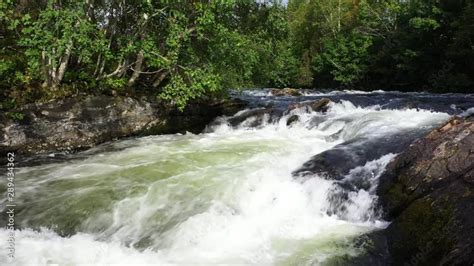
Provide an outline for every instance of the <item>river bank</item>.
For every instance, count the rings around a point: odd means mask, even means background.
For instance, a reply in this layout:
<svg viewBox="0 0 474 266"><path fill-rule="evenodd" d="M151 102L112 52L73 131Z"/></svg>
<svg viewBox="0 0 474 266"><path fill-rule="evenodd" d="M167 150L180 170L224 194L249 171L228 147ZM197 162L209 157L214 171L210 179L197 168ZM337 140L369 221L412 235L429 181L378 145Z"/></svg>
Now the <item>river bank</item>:
<svg viewBox="0 0 474 266"><path fill-rule="evenodd" d="M413 142L393 159L387 166L384 172L380 177L377 188L378 202L378 208L383 211L382 217L390 223L387 228L364 235L358 238L357 243L365 248L365 252L359 257L341 259L347 265L470 265L474 264L473 250L474 244L469 236L474 233L474 223L471 212L474 208L474 188L473 184L474 158L474 118L472 114L465 117L455 117Z"/></svg>
<svg viewBox="0 0 474 266"><path fill-rule="evenodd" d="M134 98L123 96L95 96L89 95L69 98L38 104L28 104L14 112L21 114L21 119L14 119L5 113L0 114L0 154L13 151L23 155L29 155L49 153L68 153L91 148L98 144L126 137L192 132L197 133L201 132L209 122L221 115L231 115L244 108L245 102L231 99L211 100L190 103L183 112L159 102L153 97Z"/></svg>

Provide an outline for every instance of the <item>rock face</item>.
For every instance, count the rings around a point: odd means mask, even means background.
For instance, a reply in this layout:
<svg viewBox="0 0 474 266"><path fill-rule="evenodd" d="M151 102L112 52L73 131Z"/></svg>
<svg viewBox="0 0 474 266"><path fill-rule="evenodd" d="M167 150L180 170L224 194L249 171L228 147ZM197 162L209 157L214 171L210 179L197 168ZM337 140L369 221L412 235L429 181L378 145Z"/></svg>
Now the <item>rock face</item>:
<svg viewBox="0 0 474 266"><path fill-rule="evenodd" d="M318 112L325 112L329 109L329 104L333 102L330 99L326 98L321 98L321 99L309 102L296 103L291 105L288 107L288 111L290 111L299 108L309 108L313 111Z"/></svg>
<svg viewBox="0 0 474 266"><path fill-rule="evenodd" d="M24 154L33 154L86 149L103 142L129 136L174 133L189 131L195 133L202 131L206 125L216 117L223 114L230 115L245 107L246 103L238 101L225 101L217 103L207 103L191 104L182 112L164 106L153 100L147 99L138 100L130 97L91 96L76 98L71 98L48 103L27 105L19 111L25 115L23 120L16 122L4 115L0 114L0 154L9 151L14 151Z"/></svg>
<svg viewBox="0 0 474 266"><path fill-rule="evenodd" d="M307 102L295 103L288 106L288 108L281 114L288 114L292 111L296 109L303 109L304 111L309 113L314 111L315 112L319 112L324 113L329 109L329 105L333 102L330 99L326 98L321 98L321 99L309 102ZM287 122L287 126L290 126L300 120L300 118L298 114L293 114L288 118Z"/></svg>
<svg viewBox="0 0 474 266"><path fill-rule="evenodd" d="M238 115L232 117L227 121L229 122L231 126L235 127L241 124L245 121L249 119L253 119L246 125L249 127L256 127L262 124L266 115L269 119L272 116L276 116L278 115L276 111L274 109L270 108L261 108L259 109L255 109L247 110L243 112Z"/></svg>
<svg viewBox="0 0 474 266"><path fill-rule="evenodd" d="M283 89L273 89L271 90L271 94L274 96L299 96L303 95L296 89L290 88L285 88Z"/></svg>
<svg viewBox="0 0 474 266"><path fill-rule="evenodd" d="M381 137L368 140L367 138L356 139L342 143L329 150L325 151L314 156L292 174L296 177L302 177L316 175L333 180L341 180L344 176L348 174L350 170L358 166L363 165L368 162L377 159L386 154L391 153L396 153L400 152L409 145L411 141L420 135L416 132L405 132L402 134L394 134L387 137Z"/></svg>
<svg viewBox="0 0 474 266"><path fill-rule="evenodd" d="M386 212L385 218L392 221L389 227L383 231L378 233L385 236L388 250L394 265L400 265L404 263L411 265L473 265L474 259L474 117L468 118L453 118L446 124L413 143L392 162L388 166L385 173L380 179L378 191L380 203Z"/></svg>

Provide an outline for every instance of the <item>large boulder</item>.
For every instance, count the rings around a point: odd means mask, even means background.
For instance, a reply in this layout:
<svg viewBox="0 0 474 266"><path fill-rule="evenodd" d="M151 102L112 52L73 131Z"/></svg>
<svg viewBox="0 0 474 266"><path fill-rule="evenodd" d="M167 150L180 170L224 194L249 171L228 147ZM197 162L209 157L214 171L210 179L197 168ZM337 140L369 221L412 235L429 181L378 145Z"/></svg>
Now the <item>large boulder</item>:
<svg viewBox="0 0 474 266"><path fill-rule="evenodd" d="M307 102L296 103L289 105L287 111L290 111L295 109L304 108L312 111L319 112L325 112L328 110L330 103L332 103L331 99L325 98L321 98L321 99L313 101Z"/></svg>
<svg viewBox="0 0 474 266"><path fill-rule="evenodd" d="M380 204L386 212L385 219L392 221L389 227L383 231L374 233L370 238L375 239L385 238L382 242L390 255L390 263L384 264L403 265L474 265L474 217L472 213L474 209L474 118L463 118L455 117L439 128L413 143L393 161L388 165L385 174L381 176L378 191ZM372 249L368 254L383 254L380 246ZM379 256L380 260L387 260L383 256ZM368 256L374 259L378 256Z"/></svg>
<svg viewBox="0 0 474 266"><path fill-rule="evenodd" d="M294 110L301 109L308 113L313 112L319 112L324 113L328 110L330 105L332 102L330 99L326 98L320 98L322 99L306 102L294 103L289 105L287 109L283 112L284 115L289 114ZM293 114L287 118L287 126L292 126L290 125L294 124L300 120L300 118L299 114Z"/></svg>
<svg viewBox="0 0 474 266"><path fill-rule="evenodd" d="M12 151L22 154L33 154L57 152L66 152L86 149L100 143L128 136L192 132L200 133L211 120L220 115L231 115L245 107L246 103L238 100L212 101L193 103L187 106L183 112L167 106L152 98L145 98L137 99L130 97L117 97L101 95L102 96L80 96L46 103L25 105L22 109L16 110L16 113L21 113L24 117L16 121L4 113L0 115L0 154Z"/></svg>
<svg viewBox="0 0 474 266"><path fill-rule="evenodd" d="M400 152L405 148L417 137L421 134L419 131L411 131L374 138L369 139L365 138L357 138L340 144L331 149L325 151L314 156L306 162L298 169L293 172L294 176L299 178L316 175L325 178L333 180L341 180L348 174L350 170L358 166L361 166L368 162L379 158L389 153L396 153Z"/></svg>

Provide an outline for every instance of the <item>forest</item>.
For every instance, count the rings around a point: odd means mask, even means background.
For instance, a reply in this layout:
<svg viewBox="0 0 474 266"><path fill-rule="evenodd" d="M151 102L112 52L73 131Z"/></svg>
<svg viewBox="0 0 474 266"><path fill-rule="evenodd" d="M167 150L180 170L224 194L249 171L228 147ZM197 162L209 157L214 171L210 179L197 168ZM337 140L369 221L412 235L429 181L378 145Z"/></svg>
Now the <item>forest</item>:
<svg viewBox="0 0 474 266"><path fill-rule="evenodd" d="M182 109L190 101L204 97L220 97L229 89L263 87L278 87L416 91L449 92L471 92L474 85L474 6L473 0L311 0L267 1L239 0L211 1L97 0L1 0L0 5L0 97L2 110L28 103L72 96L79 93L100 94L153 95Z"/></svg>

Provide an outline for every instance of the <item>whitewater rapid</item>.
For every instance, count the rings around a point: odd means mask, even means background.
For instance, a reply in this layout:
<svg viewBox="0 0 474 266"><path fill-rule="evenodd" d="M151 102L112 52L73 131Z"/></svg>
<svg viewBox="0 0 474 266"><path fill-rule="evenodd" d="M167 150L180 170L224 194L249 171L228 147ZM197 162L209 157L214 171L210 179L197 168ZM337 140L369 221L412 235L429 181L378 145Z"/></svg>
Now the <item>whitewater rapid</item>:
<svg viewBox="0 0 474 266"><path fill-rule="evenodd" d="M62 162L19 168L16 177L17 202L16 259L13 265L137 264L194 264L315 265L328 263L344 256L354 256L364 251L352 241L361 234L387 227L387 222L380 219L376 204L377 197L375 191L379 177L395 154L388 153L351 170L341 181L363 178L370 186L347 191L342 200L336 196L341 192L340 181L315 175L304 179L297 179L291 174L313 156L354 139L368 139L417 130L426 131L449 119L448 113L412 108L384 109L377 105L362 107L343 100L332 104L325 114L297 109L276 119L264 117L258 126L250 126L253 116L236 126L229 125L228 118L221 118L201 134L194 134L154 136L123 140L103 145L90 151L84 156ZM0 229L0 242L6 243L8 230ZM0 262L7 262L7 250L2 248L0 252ZM287 127L288 118L296 114L300 120ZM6 190L4 183L0 183L0 191Z"/></svg>

